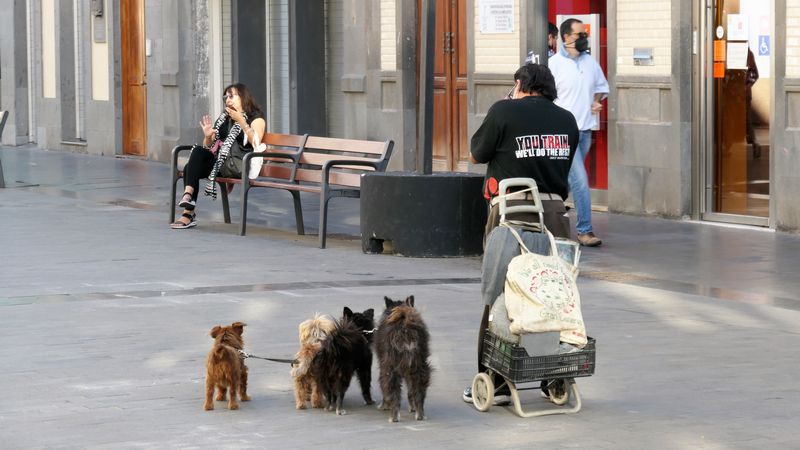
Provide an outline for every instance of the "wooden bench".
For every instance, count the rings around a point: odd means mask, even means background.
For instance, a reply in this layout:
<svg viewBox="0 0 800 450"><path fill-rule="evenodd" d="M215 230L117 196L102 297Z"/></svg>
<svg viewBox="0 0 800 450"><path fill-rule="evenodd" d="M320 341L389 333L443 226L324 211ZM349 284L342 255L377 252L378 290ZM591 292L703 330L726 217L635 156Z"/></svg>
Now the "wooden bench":
<svg viewBox="0 0 800 450"><path fill-rule="evenodd" d="M230 218L226 187L228 183L239 183L243 184L241 207L240 235L246 235L247 201L249 190L254 187L276 188L288 191L293 195L297 233L305 235L300 192L320 194L319 248L325 248L326 238L328 203L334 197L359 198L362 174L372 171L385 171L393 148L393 141L370 141L294 135L279 135L268 133L263 140L268 146L267 152L246 154L243 161L243 179L217 178L222 196L225 222L230 224ZM170 222L174 221L177 181L183 176L177 169L178 153L192 146L180 146L173 149L173 178ZM263 158L264 162L259 177L251 181L247 176L252 159Z"/></svg>

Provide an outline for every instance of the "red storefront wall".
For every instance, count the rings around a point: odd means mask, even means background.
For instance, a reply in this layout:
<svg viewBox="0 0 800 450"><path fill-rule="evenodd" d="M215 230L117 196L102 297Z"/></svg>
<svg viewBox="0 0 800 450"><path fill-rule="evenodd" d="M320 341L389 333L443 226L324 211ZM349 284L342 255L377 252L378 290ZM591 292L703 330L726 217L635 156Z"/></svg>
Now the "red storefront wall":
<svg viewBox="0 0 800 450"><path fill-rule="evenodd" d="M607 77L607 37L606 0L548 0L549 21L559 27L561 23L556 23L556 15L585 14L600 14L599 38L600 42L600 64ZM597 189L608 189L608 175L607 112L607 100L600 115L600 130L593 133L593 145L585 162L591 187Z"/></svg>

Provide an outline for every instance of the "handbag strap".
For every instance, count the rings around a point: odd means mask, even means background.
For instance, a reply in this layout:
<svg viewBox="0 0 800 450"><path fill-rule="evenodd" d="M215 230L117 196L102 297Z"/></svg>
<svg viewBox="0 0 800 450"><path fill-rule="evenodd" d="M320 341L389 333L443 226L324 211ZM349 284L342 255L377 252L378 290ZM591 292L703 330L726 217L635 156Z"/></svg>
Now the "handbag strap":
<svg viewBox="0 0 800 450"><path fill-rule="evenodd" d="M509 229L511 233L519 243L522 253L531 253L531 252L524 243L523 240L515 228L506 222L503 222L499 224ZM556 245L554 236L544 227L544 232L548 236L550 247L550 255L557 255L558 253Z"/></svg>

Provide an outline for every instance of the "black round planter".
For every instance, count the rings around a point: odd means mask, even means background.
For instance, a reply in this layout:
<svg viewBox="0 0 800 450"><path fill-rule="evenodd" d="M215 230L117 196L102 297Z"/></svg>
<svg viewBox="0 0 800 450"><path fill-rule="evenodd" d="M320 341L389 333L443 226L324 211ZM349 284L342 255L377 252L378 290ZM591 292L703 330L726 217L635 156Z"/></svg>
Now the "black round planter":
<svg viewBox="0 0 800 450"><path fill-rule="evenodd" d="M391 241L391 247L394 254L413 257L445 257L482 255L482 240L487 217L487 207L482 195L483 175L468 173L437 173L426 175L408 172L367 173L361 183L361 222L362 250L366 253L382 253L385 241Z"/></svg>

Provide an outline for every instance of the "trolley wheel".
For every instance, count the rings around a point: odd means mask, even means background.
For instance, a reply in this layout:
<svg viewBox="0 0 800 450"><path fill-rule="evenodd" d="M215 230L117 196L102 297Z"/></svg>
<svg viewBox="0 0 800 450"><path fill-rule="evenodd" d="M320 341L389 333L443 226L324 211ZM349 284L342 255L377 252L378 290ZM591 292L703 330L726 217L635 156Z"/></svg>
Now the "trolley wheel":
<svg viewBox="0 0 800 450"><path fill-rule="evenodd" d="M567 403L569 399L569 393L570 379L557 379L552 381L548 386L549 397L550 401L556 405L561 406Z"/></svg>
<svg viewBox="0 0 800 450"><path fill-rule="evenodd" d="M491 377L487 373L481 372L474 377L472 384L472 394L473 404L478 411L484 412L489 410L492 405L494 398L494 385Z"/></svg>

